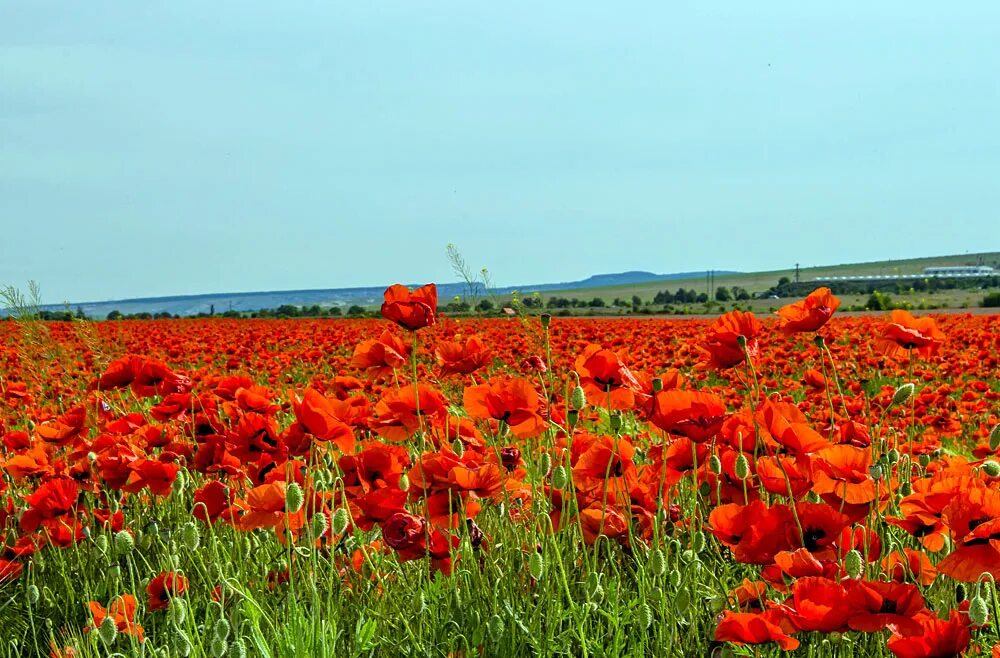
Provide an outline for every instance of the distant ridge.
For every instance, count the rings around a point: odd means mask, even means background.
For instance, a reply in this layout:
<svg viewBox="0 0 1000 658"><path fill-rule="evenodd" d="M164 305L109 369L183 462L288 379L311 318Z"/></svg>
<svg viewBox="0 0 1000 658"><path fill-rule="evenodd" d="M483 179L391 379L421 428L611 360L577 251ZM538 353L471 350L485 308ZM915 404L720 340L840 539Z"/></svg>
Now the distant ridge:
<svg viewBox="0 0 1000 658"><path fill-rule="evenodd" d="M189 316L210 312L213 308L217 314L230 310L245 312L277 308L282 305L305 306L370 306L380 304L386 285L345 288L199 294L136 298L93 302L71 302L64 304L51 304L43 306L44 310L57 311L81 308L88 317L102 319L114 309L125 314L146 313L168 313L172 315ZM494 293L506 295L515 290L524 295L533 293L673 280L704 277L705 271L662 274L640 271L629 271L618 273L598 274L579 281L522 285L497 288ZM444 303L454 297L470 293L465 283L445 283L438 285L439 299ZM485 291L482 285L477 283L476 294L483 295ZM716 271L716 274L738 274L733 271ZM0 317L7 314L0 308ZM412 287L421 284L408 284Z"/></svg>

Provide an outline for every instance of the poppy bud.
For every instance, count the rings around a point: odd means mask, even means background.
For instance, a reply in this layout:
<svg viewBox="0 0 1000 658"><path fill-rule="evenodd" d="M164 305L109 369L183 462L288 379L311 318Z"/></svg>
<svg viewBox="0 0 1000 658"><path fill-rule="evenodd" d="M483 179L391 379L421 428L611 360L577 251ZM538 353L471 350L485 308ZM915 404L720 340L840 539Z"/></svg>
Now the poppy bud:
<svg viewBox="0 0 1000 658"><path fill-rule="evenodd" d="M558 490L562 490L567 484L567 473L565 468L561 465L557 465L552 472L552 487Z"/></svg>
<svg viewBox="0 0 1000 658"><path fill-rule="evenodd" d="M746 457L743 453L740 453L736 460L734 469L736 477L743 480L749 478L750 470L749 463Z"/></svg>
<svg viewBox="0 0 1000 658"><path fill-rule="evenodd" d="M216 638L212 640L210 647L210 651L213 658L222 658L225 656L227 649L226 641Z"/></svg>
<svg viewBox="0 0 1000 658"><path fill-rule="evenodd" d="M654 619L652 608L645 602L640 606L639 617L640 621L644 629L648 629L652 626Z"/></svg>
<svg viewBox="0 0 1000 658"><path fill-rule="evenodd" d="M654 393L661 391L663 388L663 383L662 378L656 377L651 380L651 387Z"/></svg>
<svg viewBox="0 0 1000 658"><path fill-rule="evenodd" d="M117 581L121 576L121 567L116 564L108 568L107 573L108 577L113 581Z"/></svg>
<svg viewBox="0 0 1000 658"><path fill-rule="evenodd" d="M543 476L548 474L552 467L552 458L550 453L542 453L539 460L539 468Z"/></svg>
<svg viewBox="0 0 1000 658"><path fill-rule="evenodd" d="M188 522L182 526L180 534L182 542L189 551L194 551L200 546L200 535L197 525L193 522Z"/></svg>
<svg viewBox="0 0 1000 658"><path fill-rule="evenodd" d="M906 402L913 395L915 387L913 383L905 383L896 389L893 396L891 404L896 405Z"/></svg>
<svg viewBox="0 0 1000 658"><path fill-rule="evenodd" d="M860 552L855 549L853 549L844 556L844 567L849 576L853 579L856 579L860 577L864 568L864 561Z"/></svg>
<svg viewBox="0 0 1000 658"><path fill-rule="evenodd" d="M989 620L989 611L986 601L978 594L971 599L968 613L971 621L977 626L985 626Z"/></svg>
<svg viewBox="0 0 1000 658"><path fill-rule="evenodd" d="M897 449L894 448L887 452L887 459L889 464L895 464L899 461L900 455Z"/></svg>
<svg viewBox="0 0 1000 658"><path fill-rule="evenodd" d="M544 561L542 556L538 551L532 552L529 558L529 573L533 579L537 581L541 579L544 571Z"/></svg>
<svg viewBox="0 0 1000 658"><path fill-rule="evenodd" d="M586 583L587 594L589 599L594 600L601 600L604 593L600 576L597 572L591 572L588 576Z"/></svg>
<svg viewBox="0 0 1000 658"><path fill-rule="evenodd" d="M912 486L910 482L903 482L899 489L899 493L905 496L912 494Z"/></svg>
<svg viewBox="0 0 1000 658"><path fill-rule="evenodd" d="M87 459L90 464L94 464L97 460L98 456L95 452L91 451L87 453Z"/></svg>
<svg viewBox="0 0 1000 658"><path fill-rule="evenodd" d="M464 444L460 439L456 439L451 446L453 451L457 456L461 458L464 454Z"/></svg>
<svg viewBox="0 0 1000 658"><path fill-rule="evenodd" d="M666 570L666 559L662 550L658 549L654 549L650 554L649 565L649 570L652 576L657 577L663 576Z"/></svg>
<svg viewBox="0 0 1000 658"><path fill-rule="evenodd" d="M686 611L690 604L690 595L687 589L683 589L678 591L674 599L673 603L676 609L681 612Z"/></svg>
<svg viewBox="0 0 1000 658"><path fill-rule="evenodd" d="M116 553L122 556L128 556L134 548L135 542L131 534L125 530L121 530L114 535L114 545Z"/></svg>
<svg viewBox="0 0 1000 658"><path fill-rule="evenodd" d="M98 629L99 637L108 645L113 644L118 634L118 629L115 620L110 616L104 618Z"/></svg>
<svg viewBox="0 0 1000 658"><path fill-rule="evenodd" d="M703 551L705 547L706 543L706 538L704 532L699 531L695 533L692 549L697 553Z"/></svg>
<svg viewBox="0 0 1000 658"><path fill-rule="evenodd" d="M991 477L995 477L1000 476L1000 463L993 460L988 460L983 463L981 467L986 474Z"/></svg>
<svg viewBox="0 0 1000 658"><path fill-rule="evenodd" d="M925 468L929 465L930 461L930 455L924 454L919 454L918 461L921 467Z"/></svg>
<svg viewBox="0 0 1000 658"><path fill-rule="evenodd" d="M95 545L99 552L103 553L107 552L109 543L106 534L101 534L96 537L94 541Z"/></svg>
<svg viewBox="0 0 1000 658"><path fill-rule="evenodd" d="M410 487L410 482L408 474L404 473L399 478L398 486L401 491L408 491Z"/></svg>
<svg viewBox="0 0 1000 658"><path fill-rule="evenodd" d="M503 637L504 631L504 623L501 617L496 614L492 616L487 625L487 631L494 642L498 641Z"/></svg>
<svg viewBox="0 0 1000 658"><path fill-rule="evenodd" d="M230 631L230 626L228 621L224 617L220 617L215 623L213 627L213 633L215 638L225 642L228 638Z"/></svg>
<svg viewBox="0 0 1000 658"><path fill-rule="evenodd" d="M709 462L709 467L711 472L716 475L721 474L722 470L722 464L720 459L717 454L713 453L710 457Z"/></svg>
<svg viewBox="0 0 1000 658"><path fill-rule="evenodd" d="M233 658L246 658L247 654L246 646L242 639L236 639L230 644L229 649L230 656Z"/></svg>
<svg viewBox="0 0 1000 658"><path fill-rule="evenodd" d="M586 403L586 395L584 390L581 385L576 385L571 392L570 401L572 409L579 411L585 407Z"/></svg>
<svg viewBox="0 0 1000 658"><path fill-rule="evenodd" d="M40 592L38 588L35 584L30 584L26 589L26 596L29 606L34 606L38 601L40 597Z"/></svg>
<svg viewBox="0 0 1000 658"><path fill-rule="evenodd" d="M286 492L286 503L285 508L290 513L297 513L302 507L304 500L304 494L300 485L296 482L292 482L287 485Z"/></svg>
<svg viewBox="0 0 1000 658"><path fill-rule="evenodd" d="M189 638L185 632L179 628L175 628L172 638L172 646L177 655L186 658L190 655L193 648Z"/></svg>
<svg viewBox="0 0 1000 658"><path fill-rule="evenodd" d="M347 509L340 507L334 513L332 523L333 534L336 536L343 534L347 529L350 522L350 517Z"/></svg>
<svg viewBox="0 0 1000 658"><path fill-rule="evenodd" d="M609 424L612 431L616 433L620 431L623 423L622 418L620 413L616 413L611 415L609 419Z"/></svg>
<svg viewBox="0 0 1000 658"><path fill-rule="evenodd" d="M991 450L996 451L999 446L1000 448L1000 424L995 425L989 435L989 446Z"/></svg>
<svg viewBox="0 0 1000 658"><path fill-rule="evenodd" d="M180 598L173 598L170 602L169 607L169 611L174 624L179 627L183 625L186 618L187 608L184 599Z"/></svg>

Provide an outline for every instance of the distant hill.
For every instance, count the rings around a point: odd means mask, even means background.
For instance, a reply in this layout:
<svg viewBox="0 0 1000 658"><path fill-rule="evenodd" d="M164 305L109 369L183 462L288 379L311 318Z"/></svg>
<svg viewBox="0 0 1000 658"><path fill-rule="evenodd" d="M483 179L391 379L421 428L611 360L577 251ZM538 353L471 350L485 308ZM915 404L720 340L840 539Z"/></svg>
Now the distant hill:
<svg viewBox="0 0 1000 658"><path fill-rule="evenodd" d="M282 305L305 306L318 305L324 307L336 306L347 307L354 305L369 307L380 304L386 285L366 287L330 289L221 293L126 299L95 302L75 302L43 306L45 310L57 311L81 308L88 317L102 319L114 309L124 314L147 313L169 313L173 315L188 316L211 312L222 313L229 310L248 311L277 308ZM704 277L704 272L693 272L662 274L640 271L593 275L581 281L534 284L497 288L494 293L504 295L516 290L523 295L539 292L554 292L597 287L651 283L659 281ZM465 283L445 283L438 285L439 299L445 302L454 297L470 293ZM474 293L481 295L485 292L480 283ZM720 274L734 274L737 272L716 272ZM7 314L0 308L0 317Z"/></svg>

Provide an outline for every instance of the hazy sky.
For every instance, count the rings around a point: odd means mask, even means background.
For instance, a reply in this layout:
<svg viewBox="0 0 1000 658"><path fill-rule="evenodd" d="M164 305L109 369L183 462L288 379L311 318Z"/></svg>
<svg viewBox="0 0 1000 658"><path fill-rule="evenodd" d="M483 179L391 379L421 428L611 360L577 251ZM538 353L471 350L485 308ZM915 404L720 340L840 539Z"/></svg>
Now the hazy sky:
<svg viewBox="0 0 1000 658"><path fill-rule="evenodd" d="M216 2L0 1L0 284L38 280L48 302L223 291L335 287L455 280L445 256L446 243L457 243L472 267L488 266L498 285L569 280L620 270L774 269L792 266L1000 249L1000 4L993 2L777 2L448 2Z"/></svg>

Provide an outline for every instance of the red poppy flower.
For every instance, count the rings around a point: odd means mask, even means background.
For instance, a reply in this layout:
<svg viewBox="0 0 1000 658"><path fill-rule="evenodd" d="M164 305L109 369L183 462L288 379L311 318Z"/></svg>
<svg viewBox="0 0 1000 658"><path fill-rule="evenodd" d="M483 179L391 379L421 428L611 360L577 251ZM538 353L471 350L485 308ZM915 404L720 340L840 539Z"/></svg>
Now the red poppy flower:
<svg viewBox="0 0 1000 658"><path fill-rule="evenodd" d="M916 619L920 629L910 634L895 634L888 641L887 646L896 658L956 658L965 653L971 641L970 626L967 616L952 609L947 620L942 620L932 614L921 615ZM995 648L992 655L997 655Z"/></svg>
<svg viewBox="0 0 1000 658"><path fill-rule="evenodd" d="M421 287L411 293L405 285L397 284L389 287L384 294L384 302L380 309L383 317L409 330L414 331L436 323L437 296L436 285L432 283Z"/></svg>
<svg viewBox="0 0 1000 658"><path fill-rule="evenodd" d="M587 346L582 354L576 359L575 367L588 402L596 407L610 407L617 410L630 409L635 403L634 393L641 388L639 382L617 353L595 344Z"/></svg>
<svg viewBox="0 0 1000 658"><path fill-rule="evenodd" d="M351 362L352 366L370 370L374 377L386 375L406 365L411 348L398 336L386 329L378 339L372 339L363 341L356 346Z"/></svg>
<svg viewBox="0 0 1000 658"><path fill-rule="evenodd" d="M931 317L915 318L905 310L898 309L891 312L891 322L883 328L881 336L876 343L876 347L879 352L888 356L894 356L906 351L913 350L924 356L931 356L937 353L943 342L945 336L937 327L935 320Z"/></svg>
<svg viewBox="0 0 1000 658"><path fill-rule="evenodd" d="M353 430L343 419L347 414L347 404L338 400L330 400L313 388L306 388L301 401L296 401L293 406L297 419L307 431L322 441L332 441L342 451L346 453L353 452L356 441Z"/></svg>
<svg viewBox="0 0 1000 658"><path fill-rule="evenodd" d="M716 641L725 642L731 642L739 646L747 644L761 644L773 642L778 644L781 649L788 651L796 649L800 644L798 640L789 636L781 626L783 615L780 611L772 610L761 613L748 613L734 612L726 610L714 633Z"/></svg>
<svg viewBox="0 0 1000 658"><path fill-rule="evenodd" d="M167 608L171 598L182 596L187 589L188 583L187 578L178 572L161 572L149 582L146 588L146 592L148 596L148 607L150 611L158 610Z"/></svg>
<svg viewBox="0 0 1000 658"><path fill-rule="evenodd" d="M906 633L918 632L920 627L915 618L920 613L926 610L924 599L915 585L875 581L850 581L847 586L847 602L854 611L847 623L852 629L867 632L874 632L890 627Z"/></svg>
<svg viewBox="0 0 1000 658"><path fill-rule="evenodd" d="M99 629L106 618L111 618L115 624L118 632L135 637L141 642L144 640L144 628L135 622L138 604L134 596L130 594L125 594L114 599L107 610L96 601L87 602L94 622L85 630L90 631Z"/></svg>
<svg viewBox="0 0 1000 658"><path fill-rule="evenodd" d="M782 331L787 334L816 331L827 323L840 304L840 300L834 296L829 288L821 287L812 292L802 301L784 306L776 312L783 320Z"/></svg>
<svg viewBox="0 0 1000 658"><path fill-rule="evenodd" d="M759 353L758 337L763 329L762 323L750 312L733 311L720 316L709 328L709 332L702 344L701 349L707 357L707 361L698 366L703 369L727 369L742 363L748 358L752 361L756 359ZM745 340L745 347L739 343Z"/></svg>
<svg viewBox="0 0 1000 658"><path fill-rule="evenodd" d="M823 577L804 577L798 579L792 587L792 597L785 605L789 620L801 631L816 631L826 633L848 631L848 620L855 612L848 602L848 593L842 585L831 579Z"/></svg>
<svg viewBox="0 0 1000 658"><path fill-rule="evenodd" d="M195 518L207 523L213 523L232 506L229 489L225 484L217 480L213 480L194 491L194 508L192 513Z"/></svg>

